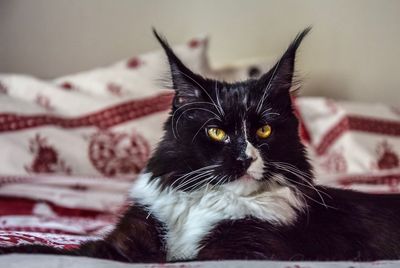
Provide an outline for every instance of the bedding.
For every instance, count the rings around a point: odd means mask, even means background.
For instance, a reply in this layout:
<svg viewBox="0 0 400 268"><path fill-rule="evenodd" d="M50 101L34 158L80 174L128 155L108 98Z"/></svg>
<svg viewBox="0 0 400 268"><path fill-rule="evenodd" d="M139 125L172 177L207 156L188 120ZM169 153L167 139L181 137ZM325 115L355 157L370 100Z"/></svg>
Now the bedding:
<svg viewBox="0 0 400 268"><path fill-rule="evenodd" d="M395 171L400 169L400 117L399 108L394 106L379 104L338 101L320 97L297 98L296 104L303 124L306 130L310 154L312 155L318 177L322 177L327 174L372 174L378 171Z"/></svg>
<svg viewBox="0 0 400 268"><path fill-rule="evenodd" d="M296 108L301 122L303 139L307 146L308 152L313 164L317 183L334 187L357 190L372 193L399 193L400 167L400 115L398 107L390 105L341 101L320 97L304 97L296 99Z"/></svg>
<svg viewBox="0 0 400 268"><path fill-rule="evenodd" d="M84 241L98 239L111 230L120 215L129 204L126 199L128 189L162 135L162 124L168 113L172 92L161 88L154 80L167 70L160 52L152 52L118 62L110 66L46 81L24 75L0 74L0 180L0 247L30 243L44 244L62 248L73 248ZM321 98L299 97L295 99L297 112L302 123L302 134L318 174L318 183L335 187L359 190L371 193L399 193L400 168L399 164L400 146L400 108L391 106L337 101ZM190 267L217 267L226 264L230 267L329 267L356 267L361 264L345 262L220 262L194 262L178 264L167 264L131 265L99 260L61 256L41 256L12 255L0 257L0 267L10 263L16 267ZM217 70L210 68L207 57L207 38L200 37L175 48L180 57L194 70L204 75L230 81L258 75L269 68L271 61L261 61L231 66ZM399 262L380 261L361 265L364 267L397 267Z"/></svg>
<svg viewBox="0 0 400 268"><path fill-rule="evenodd" d="M33 176L6 177L1 175L0 180L0 245L4 246L17 245L24 243L40 243L63 248L70 248L89 239L97 239L110 230L115 222L118 215L122 213L127 204L125 200L132 179L122 178L85 177L50 175L37 175Z"/></svg>
<svg viewBox="0 0 400 268"><path fill-rule="evenodd" d="M145 163L150 151L162 134L162 123L166 118L172 92L162 88L160 78L165 77L164 83L168 84L168 68L167 61L161 51L155 51L123 60L109 66L96 69L47 81L24 75L10 74L0 74L0 144L2 148L0 152L1 174L16 175L38 173L49 173L73 175L86 175L119 176L137 174ZM183 62L201 74L210 73L206 55L207 37L197 37L185 44L174 47Z"/></svg>

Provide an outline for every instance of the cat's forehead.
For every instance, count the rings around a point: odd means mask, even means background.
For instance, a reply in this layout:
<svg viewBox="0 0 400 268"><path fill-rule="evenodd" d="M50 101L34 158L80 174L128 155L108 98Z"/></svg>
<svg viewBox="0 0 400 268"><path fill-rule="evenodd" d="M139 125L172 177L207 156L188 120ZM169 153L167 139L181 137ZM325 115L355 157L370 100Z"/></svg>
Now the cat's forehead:
<svg viewBox="0 0 400 268"><path fill-rule="evenodd" d="M244 122L251 118L257 117L257 107L262 97L252 81L246 81L244 82L235 83L231 84L226 84L222 83L217 85L219 86L214 88L215 92L215 101L216 105L220 105L225 114L223 115L224 123L232 126L235 125L235 128L242 128ZM266 101L263 105L264 110L268 105Z"/></svg>
<svg viewBox="0 0 400 268"><path fill-rule="evenodd" d="M220 90L217 89L216 96L220 98L219 100L222 106L225 106L225 108L234 110L233 112L247 112L252 111L252 108L255 108L255 104L259 101L262 96L257 92L259 92L255 87L255 83L252 81L244 81L246 82L241 82L229 84L220 84Z"/></svg>

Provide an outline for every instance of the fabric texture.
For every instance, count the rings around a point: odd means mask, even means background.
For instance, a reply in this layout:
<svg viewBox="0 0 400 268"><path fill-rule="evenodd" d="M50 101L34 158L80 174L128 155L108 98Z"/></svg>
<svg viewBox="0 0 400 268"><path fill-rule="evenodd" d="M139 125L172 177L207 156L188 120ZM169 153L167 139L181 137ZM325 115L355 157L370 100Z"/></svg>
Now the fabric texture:
<svg viewBox="0 0 400 268"><path fill-rule="evenodd" d="M45 81L32 77L21 75L6 74L0 75L0 154L1 169L0 173L4 175L18 175L40 173L47 173L73 175L130 176L138 173L144 166L152 148L162 135L162 124L167 116L173 92L162 88L160 78L164 78L166 84L169 80L167 60L160 50L124 60L110 66L59 78L52 81ZM206 56L207 38L195 38L186 44L174 47L175 51L185 64L200 74L210 73Z"/></svg>
<svg viewBox="0 0 400 268"><path fill-rule="evenodd" d="M317 174L323 176L327 174L369 174L384 171L395 172L400 169L400 108L381 104L375 104L339 101L317 97L297 98L296 105L309 139L309 150L312 156Z"/></svg>

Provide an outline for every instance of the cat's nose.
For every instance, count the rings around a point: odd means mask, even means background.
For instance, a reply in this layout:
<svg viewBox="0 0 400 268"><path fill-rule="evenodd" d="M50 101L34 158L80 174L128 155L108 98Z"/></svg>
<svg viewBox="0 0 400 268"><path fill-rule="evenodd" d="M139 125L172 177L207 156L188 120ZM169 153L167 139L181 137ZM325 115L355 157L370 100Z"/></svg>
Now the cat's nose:
<svg viewBox="0 0 400 268"><path fill-rule="evenodd" d="M239 157L236 159L237 165L238 165L245 170L246 170L250 167L251 163L255 160L253 159L255 158L248 156L244 157Z"/></svg>

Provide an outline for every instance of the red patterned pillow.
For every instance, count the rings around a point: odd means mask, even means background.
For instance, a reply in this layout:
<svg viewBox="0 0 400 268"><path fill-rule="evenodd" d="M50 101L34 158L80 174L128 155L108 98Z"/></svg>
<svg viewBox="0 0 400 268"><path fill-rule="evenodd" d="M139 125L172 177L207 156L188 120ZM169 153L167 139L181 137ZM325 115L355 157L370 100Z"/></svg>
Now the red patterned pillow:
<svg viewBox="0 0 400 268"><path fill-rule="evenodd" d="M169 71L168 62L163 51L160 50L139 55L120 61L112 65L58 78L53 81L55 84L68 91L78 91L82 94L89 95L98 98L125 98L135 98L151 96L160 92L160 88L164 81L168 80L169 76ZM205 37L197 37L182 45L172 47L182 61L194 71L198 73L205 74L210 72L207 56L208 39Z"/></svg>
<svg viewBox="0 0 400 268"><path fill-rule="evenodd" d="M340 101L335 101L324 98L303 97L297 99L296 103L309 137L309 146L315 163L315 167L318 174L336 174L365 173L378 172L382 170L400 170L400 108L381 104L374 104Z"/></svg>
<svg viewBox="0 0 400 268"><path fill-rule="evenodd" d="M168 77L168 69L166 59L160 51L138 56L119 62L114 65L60 78L53 81L45 81L22 75L0 75L0 160L0 174L13 175L21 175L31 173L52 173L73 175L130 176L137 173L143 168L153 146L162 135L162 124L166 117L169 109L172 92L160 88L159 81L160 77ZM187 65L197 72L205 74L209 72L206 55L207 39L198 37L183 45L175 47L177 53Z"/></svg>

